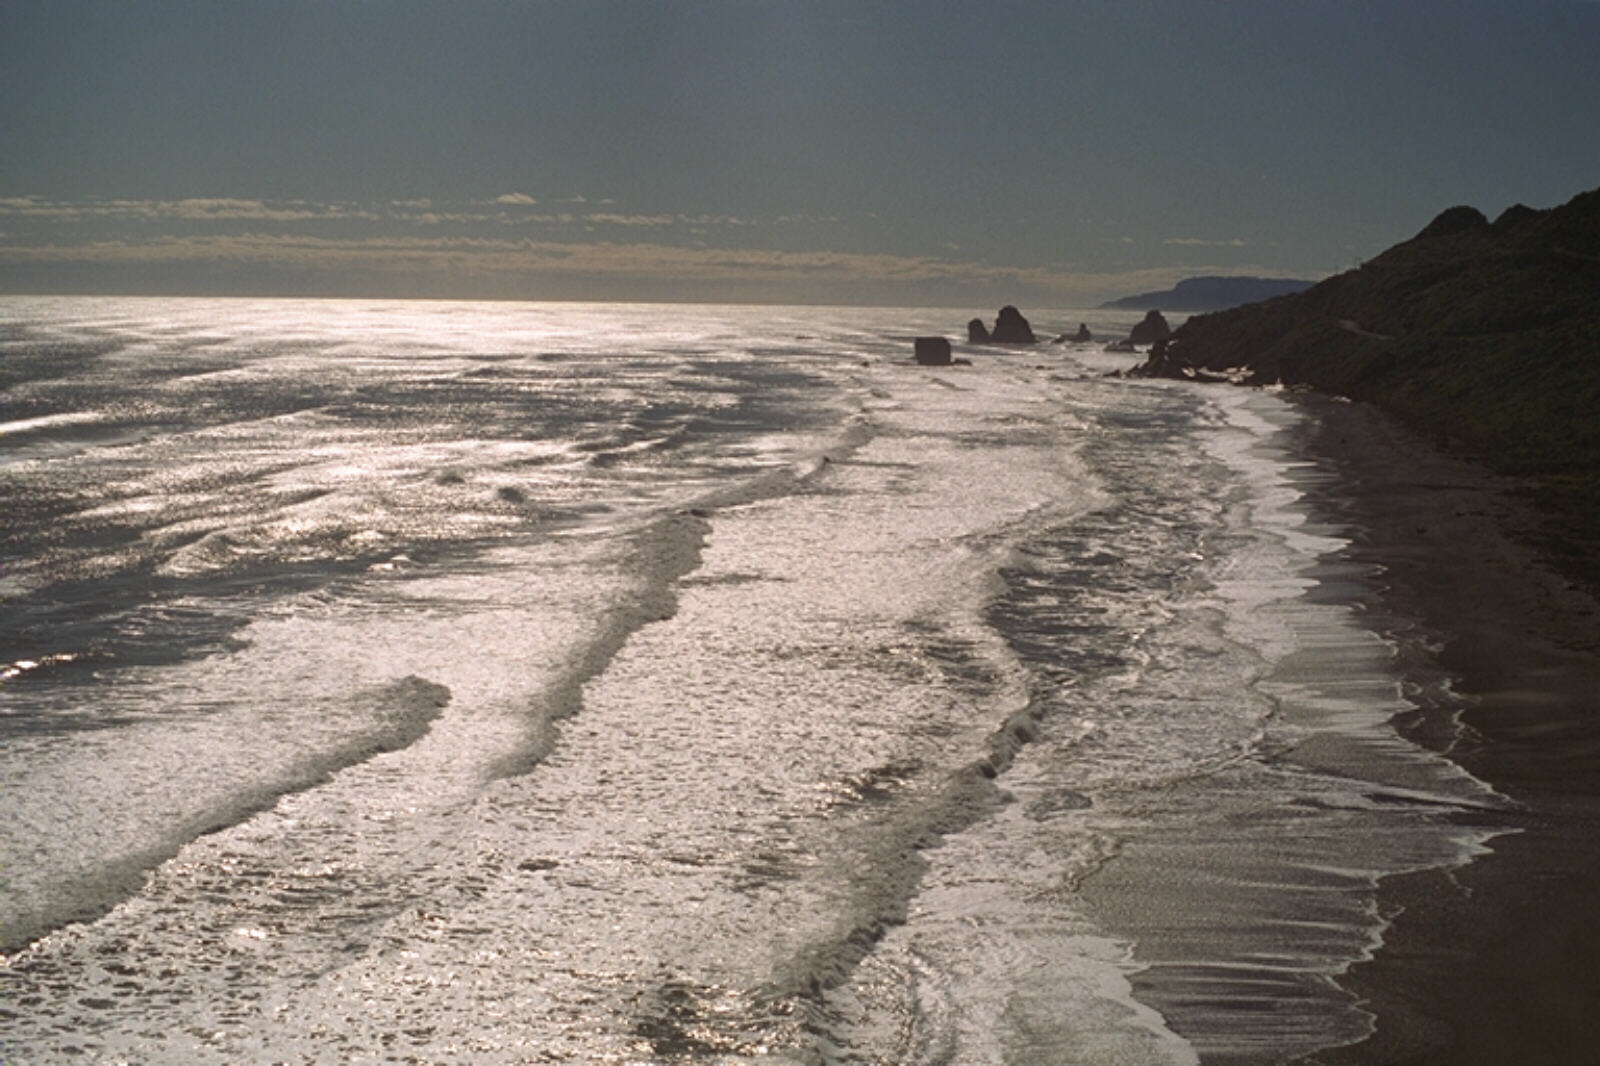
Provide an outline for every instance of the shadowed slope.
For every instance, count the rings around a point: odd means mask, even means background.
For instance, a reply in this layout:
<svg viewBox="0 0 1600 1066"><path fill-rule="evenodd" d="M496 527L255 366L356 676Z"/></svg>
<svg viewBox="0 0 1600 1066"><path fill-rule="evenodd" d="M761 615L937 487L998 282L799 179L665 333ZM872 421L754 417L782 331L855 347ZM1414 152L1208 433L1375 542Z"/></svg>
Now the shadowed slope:
<svg viewBox="0 0 1600 1066"><path fill-rule="evenodd" d="M1452 207L1416 235L1356 269L1326 280L1303 293L1190 319L1134 373L1149 376L1193 376L1197 372L1246 369L1246 382L1303 385L1373 403L1402 421L1472 454L1501 474L1517 477L1556 521L1547 534L1564 567L1593 587L1600 584L1600 364L1600 189L1547 212L1513 206L1492 223L1471 207Z"/></svg>

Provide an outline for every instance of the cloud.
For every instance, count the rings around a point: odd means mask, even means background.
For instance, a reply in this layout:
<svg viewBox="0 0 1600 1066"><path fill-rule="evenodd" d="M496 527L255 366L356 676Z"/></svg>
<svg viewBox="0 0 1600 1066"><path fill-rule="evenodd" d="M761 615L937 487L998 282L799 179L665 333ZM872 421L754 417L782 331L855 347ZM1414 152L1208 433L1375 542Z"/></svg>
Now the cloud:
<svg viewBox="0 0 1600 1066"><path fill-rule="evenodd" d="M368 209L342 204L313 204L295 201L277 203L250 199L224 198L188 198L176 200L96 200L71 202L30 197L0 199L0 215L70 223L103 220L143 221L177 220L184 221L237 221L242 220L284 222L347 218L377 217Z"/></svg>
<svg viewBox="0 0 1600 1066"><path fill-rule="evenodd" d="M305 204L272 205L256 200L193 198L155 205L155 212L161 216L193 220L299 221L330 217L342 217L348 213L345 208L334 206L313 207Z"/></svg>
<svg viewBox="0 0 1600 1066"><path fill-rule="evenodd" d="M578 213L570 209L534 213L524 209L538 205L538 201L523 193L506 193L490 201L448 204L425 198L392 200L380 204L281 202L234 198L190 198L175 200L120 200L56 201L33 196L0 198L0 219L63 224L120 223L145 226L164 223L220 224L225 223L309 223L348 221L389 222L422 227L526 226L703 227L750 227L758 224L752 219L723 215L604 210ZM564 205L611 204L609 200L592 201L580 196L561 201ZM784 218L785 222L801 222L801 218Z"/></svg>
<svg viewBox="0 0 1600 1066"><path fill-rule="evenodd" d="M253 232L231 235L166 236L146 241L106 240L79 244L0 247L0 264L21 266L51 263L136 268L158 265L248 265L319 278L351 276L424 279L447 277L456 285L476 280L497 291L542 278L703 287L708 291L731 291L743 286L769 291L805 291L820 284L894 286L1002 287L1070 299L1086 294L1116 294L1170 286L1182 275L1171 269L1112 272L1079 271L1049 267L1014 267L942 257L848 252L690 247L647 242L509 240L480 237L389 236L348 239Z"/></svg>
<svg viewBox="0 0 1600 1066"><path fill-rule="evenodd" d="M31 196L0 199L0 265L13 288L37 286L47 277L105 279L106 291L129 291L157 271L200 292L215 292L225 276L239 289L264 276L301 291L457 293L594 292L622 300L640 293L695 299L741 292L779 300L819 293L846 300L922 292L959 300L984 291L1032 301L1071 301L1165 288L1200 268L1098 271L1056 265L1018 266L986 262L953 240L929 255L828 250L820 237L847 222L835 216L783 216L764 220L740 216L598 209L534 212L532 197L514 191L484 202L448 203L421 198L368 204L208 198L66 202ZM808 222L804 251L784 247L783 238ZM1239 248L1243 242L1176 239L1175 244ZM716 239L736 229L750 235L737 242ZM767 247L748 247L756 234Z"/></svg>
<svg viewBox="0 0 1600 1066"><path fill-rule="evenodd" d="M639 227L660 227L673 226L700 227L711 226L744 227L757 225L753 221L733 216L670 214L665 213L651 214L625 214L610 212L598 212L580 216L581 221L588 224ZM564 215L561 220L572 222L574 216Z"/></svg>
<svg viewBox="0 0 1600 1066"><path fill-rule="evenodd" d="M655 227L672 225L680 222L680 216L667 214L647 215L626 215L610 213L595 213L582 216L585 223L625 226Z"/></svg>
<svg viewBox="0 0 1600 1066"><path fill-rule="evenodd" d="M1201 247L1217 247L1238 248L1249 247L1248 242L1240 238L1222 239L1182 238L1166 238L1161 243L1166 246Z"/></svg>

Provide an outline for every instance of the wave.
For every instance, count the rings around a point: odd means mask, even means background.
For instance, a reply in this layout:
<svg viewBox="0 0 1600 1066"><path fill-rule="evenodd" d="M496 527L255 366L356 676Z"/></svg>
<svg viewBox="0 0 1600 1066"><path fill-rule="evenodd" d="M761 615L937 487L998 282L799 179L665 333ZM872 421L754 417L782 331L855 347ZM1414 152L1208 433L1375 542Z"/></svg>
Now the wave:
<svg viewBox="0 0 1600 1066"><path fill-rule="evenodd" d="M0 931L0 950L12 952L66 923L95 920L138 890L147 871L177 855L184 846L202 835L219 832L275 805L281 797L324 784L332 774L417 742L451 699L448 689L420 678L407 677L328 703L316 718L316 736L290 738L290 758L262 759L257 748L282 748L283 738L240 736L241 730L269 726L271 721L246 722L225 714L195 716L173 724L150 721L142 727L126 725L103 743L80 745L74 752L28 751L30 744L14 744L6 759L8 830L4 846L7 876L0 907L7 919ZM84 803L109 804L115 813L84 818ZM196 774L194 763L211 764Z"/></svg>

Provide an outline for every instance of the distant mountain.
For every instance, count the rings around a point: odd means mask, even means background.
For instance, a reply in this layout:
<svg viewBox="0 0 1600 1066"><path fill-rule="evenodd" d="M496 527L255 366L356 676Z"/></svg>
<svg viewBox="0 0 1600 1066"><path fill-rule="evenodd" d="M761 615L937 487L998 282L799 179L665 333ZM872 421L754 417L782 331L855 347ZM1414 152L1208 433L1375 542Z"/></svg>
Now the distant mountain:
<svg viewBox="0 0 1600 1066"><path fill-rule="evenodd" d="M1227 309L1309 289L1315 282L1297 279L1238 276L1202 276L1182 280L1173 289L1136 295L1101 304L1101 309L1136 310L1158 310L1189 313Z"/></svg>
<svg viewBox="0 0 1600 1066"><path fill-rule="evenodd" d="M1546 211L1514 205L1492 223L1473 207L1450 207L1415 236L1351 271L1329 278L1299 295L1189 318L1136 374L1191 377L1227 370L1248 383L1298 384L1372 403L1413 427L1463 447L1502 474L1514 476L1562 525L1556 534L1591 582L1600 588L1600 188Z"/></svg>

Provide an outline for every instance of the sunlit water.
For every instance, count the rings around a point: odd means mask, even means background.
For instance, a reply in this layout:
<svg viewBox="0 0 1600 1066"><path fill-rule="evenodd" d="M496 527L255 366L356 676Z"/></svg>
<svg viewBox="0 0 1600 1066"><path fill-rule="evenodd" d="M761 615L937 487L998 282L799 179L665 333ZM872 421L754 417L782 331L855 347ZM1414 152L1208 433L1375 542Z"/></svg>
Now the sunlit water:
<svg viewBox="0 0 1600 1066"><path fill-rule="evenodd" d="M4 1062L433 1062L1158 1063L1266 1061L1361 1037L1371 1022L1336 980L1382 938L1374 888L1384 874L1467 862L1492 832L1474 814L1498 797L1387 725L1406 705L1388 648L1338 596L1307 596L1343 543L1296 507L1311 470L1290 462L1277 435L1302 415L1273 395L1101 377L1130 358L1083 345L964 351L972 366L911 366L911 336L961 331L954 312L835 309L6 298L2 302L0 682ZM1034 315L1044 330L1124 333L1137 314Z"/></svg>

